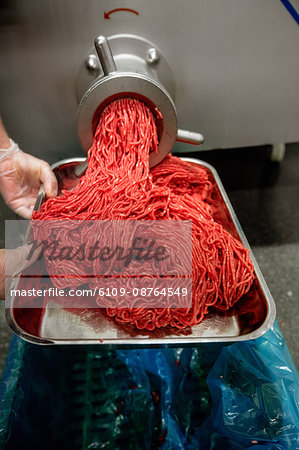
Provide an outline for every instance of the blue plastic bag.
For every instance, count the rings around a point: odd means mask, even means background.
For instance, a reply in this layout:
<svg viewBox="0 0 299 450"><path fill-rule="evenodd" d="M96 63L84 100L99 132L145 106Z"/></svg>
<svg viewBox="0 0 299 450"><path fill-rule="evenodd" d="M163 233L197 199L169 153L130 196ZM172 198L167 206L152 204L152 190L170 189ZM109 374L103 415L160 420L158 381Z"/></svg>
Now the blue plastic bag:
<svg viewBox="0 0 299 450"><path fill-rule="evenodd" d="M193 348L166 348L131 350L109 350L96 346L64 346L42 347L30 344L14 337L0 389L0 447L4 449L34 449L71 448L131 448L175 450L240 450L246 448L258 450L291 450L299 448L299 417L298 412L299 398L298 375L283 338L276 324L274 328L257 340L230 344L203 344Z"/></svg>
<svg viewBox="0 0 299 450"><path fill-rule="evenodd" d="M298 411L299 401L298 374L277 324L275 324L274 328L257 340L234 344L223 349L208 376L207 381L212 397L214 406L212 421L214 429L233 444L241 447L232 446L231 448L249 448L253 443L255 449L259 448L280 449L299 449L299 415Z"/></svg>
<svg viewBox="0 0 299 450"><path fill-rule="evenodd" d="M257 340L235 343L224 347L220 344L205 344L196 348L174 349L153 349L117 351L118 357L124 360L129 370L135 377L148 376L158 393L160 409L161 437L159 444L161 448L177 450L182 449L227 449L238 450L246 448L279 450L299 448L299 395L298 374L276 323L274 328Z"/></svg>

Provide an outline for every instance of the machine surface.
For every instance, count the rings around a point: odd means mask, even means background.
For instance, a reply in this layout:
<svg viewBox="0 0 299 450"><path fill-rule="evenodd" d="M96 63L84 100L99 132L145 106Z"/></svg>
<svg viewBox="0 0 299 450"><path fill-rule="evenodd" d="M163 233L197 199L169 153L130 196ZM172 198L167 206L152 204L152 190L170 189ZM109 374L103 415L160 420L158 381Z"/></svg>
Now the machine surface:
<svg viewBox="0 0 299 450"><path fill-rule="evenodd" d="M299 138L298 118L299 114L299 98L296 94L299 82L299 60L297 56L299 43L298 26L281 2L250 0L216 0L212 2L201 0L178 0L150 1L141 0L107 1L51 0L47 2L14 0L3 5L0 10L0 41L1 63L0 75L1 97L1 114L10 133L21 146L40 156L43 151L54 156L51 162L70 156L83 155L77 134L77 112L76 82L79 68L89 51L96 36L102 34L106 36L128 33L140 36L156 45L164 55L173 75L175 92L174 101L176 107L179 128L202 132L206 139L203 149L237 147L286 142L297 142Z"/></svg>

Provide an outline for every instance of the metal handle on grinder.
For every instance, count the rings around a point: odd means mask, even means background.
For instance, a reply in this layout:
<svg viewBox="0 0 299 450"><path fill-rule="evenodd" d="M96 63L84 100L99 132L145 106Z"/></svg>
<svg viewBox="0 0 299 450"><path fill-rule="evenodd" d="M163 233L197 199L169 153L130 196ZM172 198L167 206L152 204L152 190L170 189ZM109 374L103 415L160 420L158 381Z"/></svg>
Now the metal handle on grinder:
<svg viewBox="0 0 299 450"><path fill-rule="evenodd" d="M176 141L196 145L200 145L204 142L204 138L202 134L199 133L186 130L178 129Z"/></svg>
<svg viewBox="0 0 299 450"><path fill-rule="evenodd" d="M109 74L117 71L115 63L108 40L103 36L99 36L95 39L94 43L98 56L100 60L103 71L105 76L109 75Z"/></svg>

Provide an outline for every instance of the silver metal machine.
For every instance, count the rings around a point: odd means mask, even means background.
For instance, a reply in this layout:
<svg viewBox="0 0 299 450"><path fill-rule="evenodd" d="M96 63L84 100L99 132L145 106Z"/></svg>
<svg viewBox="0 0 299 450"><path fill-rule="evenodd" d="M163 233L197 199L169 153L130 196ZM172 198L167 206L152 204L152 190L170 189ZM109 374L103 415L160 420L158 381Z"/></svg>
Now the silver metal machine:
<svg viewBox="0 0 299 450"><path fill-rule="evenodd" d="M53 162L65 157L83 155L78 135L84 146L86 121L93 106L93 98L102 88L100 102L119 89L119 83L113 75L106 74L105 84L99 83L88 93L89 87L101 76L102 67L97 67L98 53L91 50L95 38L100 35L107 36L118 72L132 73L126 80L131 90L143 88L156 106L165 107L163 145L167 135L168 145L176 139L176 127L201 132L205 137L205 142L199 149L228 148L294 142L299 141L299 98L297 94L299 82L299 60L297 56L299 43L298 25L282 3L269 0L215 0L211 2L200 0L150 0L119 0L51 0L47 2L13 0L0 3L0 80L1 114L11 136L23 149ZM186 146L176 143L175 150L186 151ZM135 39L119 38L124 35L134 35ZM79 127L77 119L78 101L82 102L79 109ZM198 147L188 146L187 150L198 151ZM106 70L114 72L114 67L107 65Z"/></svg>
<svg viewBox="0 0 299 450"><path fill-rule="evenodd" d="M140 99L150 107L155 115L159 137L159 144L158 153L152 154L150 158L150 165L153 166L160 162L171 150L176 139L182 142L200 145L204 140L202 134L183 130L178 130L176 110L172 98L174 94L174 80L170 69L161 51L150 42L140 37L132 35L117 35L109 37L109 42L104 36L100 36L95 39L95 47L97 55L92 50L88 55L79 73L77 84L77 90L79 103L78 114L78 128L79 138L83 148L87 151L91 147L93 140L93 135L103 109L112 101L119 98L131 97Z"/></svg>
<svg viewBox="0 0 299 450"><path fill-rule="evenodd" d="M78 112L78 126L79 138L84 149L88 151L92 144L94 131L102 111L110 102L118 98L135 97L146 103L152 110L156 118L159 140L159 146L158 153L151 155L151 167L160 162L171 150L176 139L188 143L200 144L204 141L202 134L183 130L178 130L176 110L172 98L174 94L174 81L169 66L159 49L145 39L131 35L117 35L109 37L109 42L104 36L100 36L95 39L95 47L98 57L91 51L87 57L80 71L77 86L78 98L80 102Z"/></svg>

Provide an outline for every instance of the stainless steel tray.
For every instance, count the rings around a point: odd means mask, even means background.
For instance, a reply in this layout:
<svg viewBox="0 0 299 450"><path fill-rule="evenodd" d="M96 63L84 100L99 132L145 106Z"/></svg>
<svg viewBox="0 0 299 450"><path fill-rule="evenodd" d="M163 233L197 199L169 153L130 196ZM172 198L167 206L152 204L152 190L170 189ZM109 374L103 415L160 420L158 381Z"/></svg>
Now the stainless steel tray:
<svg viewBox="0 0 299 450"><path fill-rule="evenodd" d="M273 324L276 312L275 304L251 250L252 259L255 269L256 279L249 293L237 302L230 310L223 312L212 310L202 322L188 330L182 331L156 330L152 332L141 331L129 326L125 327L117 324L95 309L82 309L75 312L64 309L58 305L45 306L44 308L15 308L17 298L11 297L6 300L6 317L11 328L20 336L29 342L41 344L93 344L131 346L145 346L158 345L189 346L209 342L223 342L242 341L257 338L265 333ZM244 234L217 173L215 169L205 162L190 158L181 158L185 160L205 167L214 186L214 194L219 197L220 204L219 219L222 223L235 237L239 237L245 247L250 249L248 242ZM73 187L79 182L73 171L85 158L72 158L57 162L52 167L59 182L59 189ZM39 209L45 195L41 191L36 202L35 209ZM16 282L20 281L19 277Z"/></svg>

